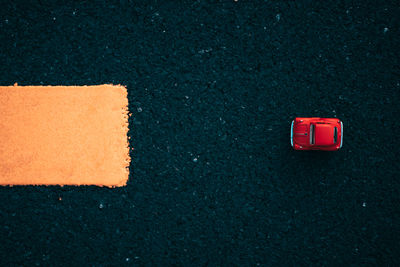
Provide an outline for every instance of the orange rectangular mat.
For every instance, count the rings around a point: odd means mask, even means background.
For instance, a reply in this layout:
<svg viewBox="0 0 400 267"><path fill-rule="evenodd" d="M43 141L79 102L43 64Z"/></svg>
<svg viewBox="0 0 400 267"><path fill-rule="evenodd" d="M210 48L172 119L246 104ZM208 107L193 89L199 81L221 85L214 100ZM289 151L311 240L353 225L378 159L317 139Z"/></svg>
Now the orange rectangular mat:
<svg viewBox="0 0 400 267"><path fill-rule="evenodd" d="M129 174L129 147L127 138L128 126L128 104L126 87L120 85L76 86L15 86L0 86L0 185L93 185L113 187L126 185Z"/></svg>

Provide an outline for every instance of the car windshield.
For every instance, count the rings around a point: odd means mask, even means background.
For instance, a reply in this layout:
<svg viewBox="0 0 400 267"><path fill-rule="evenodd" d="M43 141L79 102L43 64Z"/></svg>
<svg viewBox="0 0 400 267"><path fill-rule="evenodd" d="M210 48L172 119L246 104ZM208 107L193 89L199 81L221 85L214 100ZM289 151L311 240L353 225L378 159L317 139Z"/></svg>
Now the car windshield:
<svg viewBox="0 0 400 267"><path fill-rule="evenodd" d="M315 142L315 129L314 131L315 127L314 124L311 124L310 127L310 143L312 146Z"/></svg>
<svg viewBox="0 0 400 267"><path fill-rule="evenodd" d="M334 143L338 142L337 141L338 130L337 127L334 127Z"/></svg>

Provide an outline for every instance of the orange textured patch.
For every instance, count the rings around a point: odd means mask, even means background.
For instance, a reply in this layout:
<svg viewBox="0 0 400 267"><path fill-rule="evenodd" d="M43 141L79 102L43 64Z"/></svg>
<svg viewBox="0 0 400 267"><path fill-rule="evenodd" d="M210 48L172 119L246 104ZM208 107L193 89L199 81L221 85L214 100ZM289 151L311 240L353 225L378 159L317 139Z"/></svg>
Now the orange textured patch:
<svg viewBox="0 0 400 267"><path fill-rule="evenodd" d="M127 92L124 86L105 85L91 86L0 86L0 185L93 185L113 187L126 185L129 174L129 147L127 138L128 126L128 107Z"/></svg>

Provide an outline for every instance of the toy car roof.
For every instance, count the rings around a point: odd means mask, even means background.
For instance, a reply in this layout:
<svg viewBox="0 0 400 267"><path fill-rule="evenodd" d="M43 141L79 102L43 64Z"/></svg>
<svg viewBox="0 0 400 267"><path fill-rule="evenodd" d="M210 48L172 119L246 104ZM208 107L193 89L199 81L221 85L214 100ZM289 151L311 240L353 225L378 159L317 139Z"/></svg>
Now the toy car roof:
<svg viewBox="0 0 400 267"><path fill-rule="evenodd" d="M315 129L315 144L318 145L322 146L333 145L334 143L334 131L332 125L328 124L316 124Z"/></svg>

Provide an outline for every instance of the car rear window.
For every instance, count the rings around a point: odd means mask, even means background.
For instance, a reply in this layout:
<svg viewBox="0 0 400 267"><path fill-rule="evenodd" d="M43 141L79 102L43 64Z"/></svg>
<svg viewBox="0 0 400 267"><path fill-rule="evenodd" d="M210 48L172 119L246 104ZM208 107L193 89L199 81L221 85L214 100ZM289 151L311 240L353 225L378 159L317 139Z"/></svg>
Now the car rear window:
<svg viewBox="0 0 400 267"><path fill-rule="evenodd" d="M315 142L315 136L314 132L315 128L314 124L311 124L310 127L310 143L312 146Z"/></svg>

